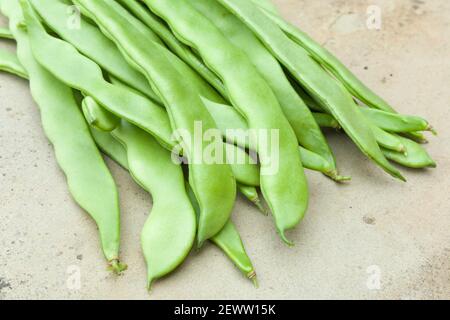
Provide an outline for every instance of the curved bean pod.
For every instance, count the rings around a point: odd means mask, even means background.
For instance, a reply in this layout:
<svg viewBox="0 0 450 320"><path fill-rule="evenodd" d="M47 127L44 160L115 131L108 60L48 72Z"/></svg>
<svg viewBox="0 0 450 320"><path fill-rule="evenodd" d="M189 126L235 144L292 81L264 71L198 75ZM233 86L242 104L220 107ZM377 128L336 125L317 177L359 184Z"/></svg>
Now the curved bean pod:
<svg viewBox="0 0 450 320"><path fill-rule="evenodd" d="M158 35L170 49L173 52L194 69L225 98L228 96L223 84L217 76L209 70L195 54L185 45L178 40L162 22L138 2L134 0L119 0L119 2L128 9Z"/></svg>
<svg viewBox="0 0 450 320"><path fill-rule="evenodd" d="M238 232L230 220L221 232L211 239L212 242L216 244L245 275L255 281L256 275L252 264L246 252L241 240ZM127 152L125 149L111 134L92 129L93 135L98 145L106 154L121 165L124 169L128 170L128 165ZM244 195L249 197L249 200L257 200L257 191L252 187L246 187L240 184L239 189L245 192ZM189 196L196 211L200 210L199 209L192 191L188 185L187 187Z"/></svg>
<svg viewBox="0 0 450 320"><path fill-rule="evenodd" d="M197 10L214 23L217 28L224 34L229 41L247 53L250 59L271 88L279 102L287 119L293 128L298 140L299 144L305 148L318 154L328 161L335 171L335 159L329 146L323 134L310 111L292 87L279 63L246 25L244 24L230 12L217 2L208 0L192 0L188 2Z"/></svg>
<svg viewBox="0 0 450 320"><path fill-rule="evenodd" d="M143 252L147 262L148 274L148 289L154 281L170 273L184 261L194 244L196 231L196 215L185 189L183 172L180 166L173 163L170 152L163 148L151 137L145 132L122 120L121 125L112 132L113 136L120 141L127 150L130 172L134 179L147 191L153 196L153 206L150 215L143 228L141 239Z"/></svg>
<svg viewBox="0 0 450 320"><path fill-rule="evenodd" d="M229 97L235 107L243 114L249 125L249 129L264 130L269 133L276 129L279 135L278 159L265 153L275 147L269 141L268 146L262 141L258 141L256 149L260 157L263 171L271 170L270 165L277 163L277 172L273 174L261 174L261 189L275 218L277 229L282 239L289 244L293 244L286 238L285 231L293 228L303 219L308 203L308 191L307 184L300 158L297 149L298 144L295 134L284 116L276 98L271 89L252 64L244 52L240 50L230 43L212 23L193 8L187 1L181 0L145 0L144 2L158 15L163 17L183 42L194 48L199 52L208 66L220 76L229 93ZM289 187L284 183L288 178L290 182ZM245 90L242 86L245 82Z"/></svg>
<svg viewBox="0 0 450 320"><path fill-rule="evenodd" d="M361 108L366 117L373 123L382 129L390 132L401 133L408 133L422 131L431 131L434 135L436 132L431 125L424 119L420 117L416 116L404 115L396 113L396 114L370 108Z"/></svg>
<svg viewBox="0 0 450 320"><path fill-rule="evenodd" d="M225 146L225 150L226 162L229 163L234 176L239 183L255 187L260 185L259 180L259 168L256 162L242 149L234 145L226 143ZM114 122L109 119L110 117L114 117L114 115L110 114L100 106L95 101L91 100L89 104L89 111L85 112L85 115L88 122L99 130L104 131L111 131L114 126ZM133 90L133 89L122 83L113 80L113 83L127 90ZM208 103L215 106L215 103L209 102L209 100L205 99L205 105L208 106ZM220 105L224 111L227 107ZM227 108L236 113L231 107ZM110 130L104 130L106 129L112 129Z"/></svg>
<svg viewBox="0 0 450 320"><path fill-rule="evenodd" d="M27 72L23 67L19 61L19 60L15 54L9 52L4 50L0 50L0 70L10 73L11 73L25 79L29 78L28 77Z"/></svg>
<svg viewBox="0 0 450 320"><path fill-rule="evenodd" d="M308 35L284 20L275 12L268 10L256 0L252 0L261 10L267 16L283 30L289 37L293 41L309 52L313 58L321 64L337 78L341 81L346 88L356 97L370 107L392 113L397 113L387 102L370 89L360 80L337 58L330 52L315 41ZM411 138L423 143L428 142L421 132L409 132L408 134Z"/></svg>
<svg viewBox="0 0 450 320"><path fill-rule="evenodd" d="M260 39L289 71L307 90L317 101L337 119L344 130L360 149L365 154L391 175L402 180L405 180L399 171L388 162L381 151L373 134L368 125L366 120L354 102L351 96L341 84L337 82L310 57L308 52L289 39L273 21L257 8L251 1L229 0L217 0L242 20Z"/></svg>
<svg viewBox="0 0 450 320"><path fill-rule="evenodd" d="M229 141L236 142L239 146L248 147L248 137L246 133L248 130L248 125L242 116L234 109L229 106L224 105L212 102L207 99L203 99L204 102L210 113L214 119L218 127L223 133L224 137ZM341 176L337 173L337 170L329 162L319 155L300 146L299 151L302 163L305 168L323 173L337 182L349 180L349 177ZM334 120L331 116L325 115L329 117Z"/></svg>
<svg viewBox="0 0 450 320"><path fill-rule="evenodd" d="M171 139L172 129L166 111L156 104L141 95L125 89L120 86L110 84L103 77L102 71L98 65L88 58L82 55L69 43L51 36L45 30L34 15L30 14L27 20L31 46L34 55L38 62L48 70L56 77L71 87L76 89L93 98L103 107L115 115L132 123L156 137L160 138L166 148L172 149L176 142ZM55 59L48 55L49 51L54 53L60 59Z"/></svg>
<svg viewBox="0 0 450 320"><path fill-rule="evenodd" d="M245 276L254 282L255 286L257 285L256 273L252 263L246 251L238 231L231 220L229 220L223 229L216 235L209 240L220 248ZM199 206L192 189L187 184L188 194L193 206L198 216L199 212Z"/></svg>
<svg viewBox="0 0 450 320"><path fill-rule="evenodd" d="M321 64L343 83L348 90L356 97L371 107L390 112L395 112L393 108L386 102L366 86L341 62L330 52L315 41L305 33L300 30L296 27L283 20L280 16L260 6L258 0L251 0L261 8L263 13L269 17L273 21L296 43L309 52L313 58Z"/></svg>
<svg viewBox="0 0 450 320"><path fill-rule="evenodd" d="M95 20L100 27L107 30L115 43L142 69L148 80L164 102L173 127L177 129L187 130L192 138L195 133L195 123L201 118L203 131L215 128L215 124L202 102L193 85L185 80L179 72L171 66L164 48L153 42L147 41L142 36L138 29L133 27L128 16L122 15L125 10L116 3L101 1L92 1L76 0ZM236 182L230 168L227 164L205 164L203 157L205 147L202 142L200 153L190 148L186 148L191 142L184 135L179 139L185 148L185 155L189 158L190 182L201 208L197 238L199 246L206 240L218 233L229 219L234 203L236 192Z"/></svg>
<svg viewBox="0 0 450 320"><path fill-rule="evenodd" d="M77 22L80 26L74 27L67 26L70 18L69 14L78 15L79 13L74 11L74 6L66 3L60 0L31 0L32 5L37 12L44 20L47 25L63 39L72 44L82 53L94 61L108 72L150 98L154 101L158 101L158 98L151 89L150 85L143 75L131 67L124 58L113 42L106 37L99 29L87 21L82 17L76 16Z"/></svg>
<svg viewBox="0 0 450 320"><path fill-rule="evenodd" d="M252 186L242 185L244 184L238 184L238 189L240 192L242 194L256 206L260 211L266 215L268 215L268 213L263 206L259 198L258 192L256 188Z"/></svg>
<svg viewBox="0 0 450 320"><path fill-rule="evenodd" d="M76 202L92 216L98 226L104 254L114 272L119 273L126 269L126 265L119 262L120 226L120 216L117 190L113 179L90 135L88 128L76 103L71 89L60 82L44 69L35 61L31 51L26 33L17 27L23 20L21 8L18 1L2 1L1 10L10 20L10 26L18 45L18 58L29 74L31 92L40 109L44 131L53 145L58 163L66 176L69 189Z"/></svg>
<svg viewBox="0 0 450 320"><path fill-rule="evenodd" d="M437 166L436 163L424 149L420 145L415 142L411 140L397 135L397 138L402 142L406 149L406 153L400 153L394 152L390 150L382 150L388 159L406 167L417 169L430 168L434 168Z"/></svg>
<svg viewBox="0 0 450 320"><path fill-rule="evenodd" d="M385 149L403 153L405 152L405 147L399 139L395 136L381 129L377 124L380 120L374 122L371 117L372 117L373 113L369 113L366 111L371 109L361 107L360 109L367 121L368 126L371 130L379 146ZM330 112L325 110L307 93L301 88L297 87L298 92L306 102L309 107L313 110L319 110L331 116ZM399 116L394 114L388 114L391 119ZM381 111L374 110L376 112L383 112ZM392 123L395 120L391 120ZM396 121L401 121L400 119Z"/></svg>

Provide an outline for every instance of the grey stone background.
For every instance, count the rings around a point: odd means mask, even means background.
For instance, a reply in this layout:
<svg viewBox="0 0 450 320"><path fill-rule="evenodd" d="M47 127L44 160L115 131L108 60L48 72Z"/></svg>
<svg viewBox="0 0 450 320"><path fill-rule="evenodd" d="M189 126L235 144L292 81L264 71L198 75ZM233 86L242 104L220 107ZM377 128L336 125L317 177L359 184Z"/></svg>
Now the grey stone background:
<svg viewBox="0 0 450 320"><path fill-rule="evenodd" d="M145 288L145 267L139 244L140 230L151 208L151 198L137 186L123 170L109 161L120 191L122 211L122 257L130 268L121 278L110 275L100 252L96 228L90 219L70 198L63 175L56 165L52 149L42 132L39 113L30 96L26 81L0 73L0 299L26 298L137 299L243 299L364 298L439 299L450 298L450 159L449 105L450 101L450 2L446 0L345 0L276 0L276 4L287 19L298 25L335 53L372 88L388 100L401 112L420 115L429 119L441 134L426 147L439 164L438 169L424 171L404 170L409 182L405 184L393 180L365 158L345 136L331 133L329 138L334 149L342 172L354 176L351 185L337 185L318 174L308 172L311 192L311 203L308 215L300 227L289 235L297 244L291 249L282 244L275 232L271 219L262 216L241 197L236 205L234 217L258 272L261 288L256 289L239 273L218 249L208 244L202 251L192 253L183 266L171 276L156 283L152 294L148 295ZM366 24L368 5L378 5L382 11L383 24L380 31L368 30ZM67 285L73 267L80 269L82 286L76 290ZM372 290L371 281L378 270L380 277L380 290ZM13 47L2 42L1 47Z"/></svg>

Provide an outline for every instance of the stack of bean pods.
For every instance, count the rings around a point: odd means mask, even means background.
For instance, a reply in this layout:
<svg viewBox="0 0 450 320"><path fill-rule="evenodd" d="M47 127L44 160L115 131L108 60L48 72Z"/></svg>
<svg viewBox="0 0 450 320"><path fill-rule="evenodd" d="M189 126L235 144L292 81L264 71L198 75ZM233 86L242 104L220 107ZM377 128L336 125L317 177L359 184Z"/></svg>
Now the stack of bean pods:
<svg viewBox="0 0 450 320"><path fill-rule="evenodd" d="M268 0L0 0L1 11L9 20L9 29L0 28L0 37L17 41L17 55L0 50L0 69L28 79L33 97L40 109L43 127L54 148L58 163L65 174L73 198L97 222L103 251L111 269L118 274L127 268L119 259L120 217L116 185L102 157L102 152L121 165L153 198L152 212L142 231L142 247L148 268L148 285L171 272L181 264L194 246L200 248L205 241L211 241L221 249L248 278L256 280L256 274L236 228L230 218L238 191L263 210L259 190L274 218L276 228L283 241L291 245L285 233L299 224L308 207L308 188L303 168L320 172L339 183L350 179L339 175L334 156L321 128L342 129L364 154L393 177L405 180L393 163L413 168L436 167L435 163L419 143L426 142L423 131L434 131L427 121L419 117L399 114L353 75L339 60L301 31L283 20ZM219 133L218 144L226 159L239 154L246 162L220 161L208 163L199 158L208 150L203 144L199 152L189 146L189 134L194 135L199 121L203 130L216 129ZM277 131L277 141L249 143L248 135L230 134L230 132L247 132L253 130ZM264 173L276 161L278 169L269 174ZM174 161L182 156L187 163ZM173 135L182 130L188 134Z"/></svg>

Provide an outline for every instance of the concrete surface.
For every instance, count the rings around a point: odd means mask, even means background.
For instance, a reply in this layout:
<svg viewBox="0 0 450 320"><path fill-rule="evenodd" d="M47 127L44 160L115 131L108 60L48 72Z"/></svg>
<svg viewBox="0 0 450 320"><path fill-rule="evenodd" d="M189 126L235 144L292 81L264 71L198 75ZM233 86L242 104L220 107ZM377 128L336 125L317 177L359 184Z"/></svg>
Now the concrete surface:
<svg viewBox="0 0 450 320"><path fill-rule="evenodd" d="M271 219L264 217L241 198L238 202L234 216L259 275L260 288L256 289L238 273L220 251L208 244L201 252L195 252L175 274L157 283L151 296L145 291L145 272L139 244L139 233L151 206L150 197L133 183L128 174L113 164L110 164L120 189L123 218L122 258L130 267L123 277L113 277L106 271L94 224L72 201L67 190L64 177L56 165L52 150L41 129L39 113L29 94L27 83L12 76L0 73L0 299L26 298L139 299L260 299L349 298L353 299L412 298L439 299L450 298L450 160L449 91L450 75L450 2L446 0L421 1L405 0L364 1L358 0L277 0L276 4L287 18L300 26L333 51L370 86L387 99L401 112L422 115L431 121L441 134L426 147L439 164L438 169L424 171L404 170L409 180L406 184L395 181L362 156L347 138L333 134L329 135L343 173L354 176L351 184L338 186L316 173L308 173L311 191L311 204L305 222L289 236L297 242L295 248L286 248L277 237ZM368 30L365 26L367 7L374 4L382 9L383 24L380 31ZM80 288L73 281L78 269L81 276Z"/></svg>

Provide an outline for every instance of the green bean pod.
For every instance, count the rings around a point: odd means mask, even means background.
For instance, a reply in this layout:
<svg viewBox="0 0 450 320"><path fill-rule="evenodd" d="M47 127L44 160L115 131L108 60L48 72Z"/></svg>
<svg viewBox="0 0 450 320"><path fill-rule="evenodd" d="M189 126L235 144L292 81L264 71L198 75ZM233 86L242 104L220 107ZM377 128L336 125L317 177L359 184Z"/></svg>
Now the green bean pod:
<svg viewBox="0 0 450 320"><path fill-rule="evenodd" d="M134 0L119 0L119 2L129 10L157 34L172 51L195 70L224 97L228 95L223 84L217 76L207 68L199 58L185 45L176 38L171 32L161 21L161 20L151 13L138 2Z"/></svg>
<svg viewBox="0 0 450 320"><path fill-rule="evenodd" d="M146 95L154 101L158 101L158 97L154 93L144 76L130 66L112 41L105 37L97 27L86 21L83 17L75 16L80 14L74 11L74 6L61 0L31 0L32 5L37 12L43 19L47 25L63 39L76 46L79 51L94 61L111 74L122 81ZM70 15L74 15L74 26L70 25Z"/></svg>
<svg viewBox="0 0 450 320"><path fill-rule="evenodd" d="M293 41L309 52L310 55L332 73L335 77L339 79L351 93L353 95L366 104L371 107L390 112L394 112L394 109L385 101L366 86L338 59L325 48L315 41L309 36L294 26L285 21L278 15L262 7L262 12L278 25ZM258 0L251 0L255 3L259 5Z"/></svg>
<svg viewBox="0 0 450 320"><path fill-rule="evenodd" d="M0 50L0 70L10 73L14 74L22 78L27 79L28 77L27 72L23 67L19 61L19 60L15 54L9 52L4 50Z"/></svg>
<svg viewBox="0 0 450 320"><path fill-rule="evenodd" d="M351 96L341 84L337 82L311 58L307 51L290 40L273 21L257 8L251 1L229 0L217 0L242 20L260 39L272 52L292 75L319 103L337 119L344 130L360 149L365 154L391 175L402 180L405 180L399 171L386 160L365 118L354 102Z"/></svg>
<svg viewBox="0 0 450 320"><path fill-rule="evenodd" d="M74 46L69 43L51 36L47 33L34 14L30 14L27 20L31 47L36 60L56 77L67 85L80 91L84 94L93 98L103 107L115 115L132 123L156 137L160 138L166 148L171 150L176 143L171 137L172 129L166 111L158 105L141 95L120 86L110 84L103 77L102 71L98 65L88 58L79 53ZM59 59L55 59L47 53L52 52Z"/></svg>
<svg viewBox="0 0 450 320"><path fill-rule="evenodd" d="M272 133L276 131L279 135L279 145L275 147L270 140L267 144L259 139L256 144L256 148L261 160L261 190L274 216L278 232L283 240L288 244L292 244L286 237L285 232L295 227L303 219L308 203L308 191L307 184L297 147L298 146L296 136L285 117L274 94L266 81L262 78L245 53L230 43L212 23L193 8L186 0L170 0L162 1L146 0L145 2L157 15L162 17L181 40L199 52L207 65L220 76L229 93L229 97L235 107L243 114L251 129ZM275 150L279 152L275 157L270 153ZM289 187L284 183L289 179ZM276 164L276 169L270 166Z"/></svg>
<svg viewBox="0 0 450 320"><path fill-rule="evenodd" d="M397 138L402 142L405 147L406 153L397 153L387 149L383 150L384 153L388 159L406 167L417 169L430 168L434 168L437 166L436 163L424 149L420 145L413 141L407 138L402 137L397 135Z"/></svg>
<svg viewBox="0 0 450 320"><path fill-rule="evenodd" d="M211 21L226 37L229 41L247 53L250 59L271 88L279 102L287 119L294 130L300 145L320 155L330 163L335 169L335 159L329 146L323 134L307 106L298 95L292 87L279 63L253 33L250 29L231 13L216 1L206 0L190 0L189 3L197 10Z"/></svg>
<svg viewBox="0 0 450 320"><path fill-rule="evenodd" d="M248 278L254 282L255 286L257 286L257 279L255 270L251 261L246 251L243 243L238 231L232 221L233 220L229 220L223 229L216 235L209 240L221 249L242 273ZM194 193L188 184L187 186L188 192L192 205L199 216L199 206Z"/></svg>
<svg viewBox="0 0 450 320"><path fill-rule="evenodd" d="M54 147L57 161L66 176L70 192L77 203L92 216L98 226L104 254L114 272L119 273L126 269L126 265L122 264L119 260L120 230L120 216L117 190L113 179L90 135L89 130L75 100L71 89L60 82L38 64L33 57L26 32L18 28L24 18L18 1L2 1L1 10L10 20L10 26L18 45L18 56L21 63L25 68L29 76L31 92L40 109L44 131Z"/></svg>
<svg viewBox="0 0 450 320"><path fill-rule="evenodd" d="M278 25L292 40L310 53L312 57L322 65L338 79L342 82L349 92L370 107L391 113L398 113L387 102L369 88L360 80L337 58L325 48L315 41L308 35L289 23L282 19L276 12L269 10L257 0L251 0L262 9L262 12ZM427 141L421 132L409 132L408 136L422 143L426 143Z"/></svg>
<svg viewBox="0 0 450 320"><path fill-rule="evenodd" d="M266 215L268 215L268 213L263 206L259 197L259 196L258 192L256 188L257 187L240 184L238 184L238 189L240 192L242 194L257 207L260 211Z"/></svg>
<svg viewBox="0 0 450 320"><path fill-rule="evenodd" d="M424 119L420 117L407 115L396 114L383 111L375 109L367 108L361 108L361 109L366 117L374 124L385 131L397 133L408 133L422 131L430 131L435 134L436 133L431 125Z"/></svg>
<svg viewBox="0 0 450 320"><path fill-rule="evenodd" d="M195 127L198 120L202 120L202 129L206 131L215 128L215 124L202 102L193 85L185 80L179 72L171 66L164 48L151 41L147 41L123 12L125 10L116 3L101 1L87 1L77 0L76 3L81 5L93 18L103 30L107 30L113 40L142 70L155 91L159 94L165 105L173 128L177 130L186 130L191 137L195 137ZM184 155L188 157L190 173L190 182L200 204L201 212L197 237L199 246L206 240L218 233L229 219L234 203L236 192L236 183L230 167L226 164L212 163L207 165L202 157L207 148L202 142L199 150L188 147L192 142L189 137L182 135L178 138L183 147ZM215 142L221 145L221 140Z"/></svg>
<svg viewBox="0 0 450 320"><path fill-rule="evenodd" d="M143 229L141 239L143 252L147 262L148 274L148 287L150 288L153 281L170 273L184 261L194 244L196 231L196 215L185 189L183 172L180 166L173 163L170 152L164 149L150 136L140 129L122 120L121 125L112 132L113 136L120 141L127 150L130 172L134 179L147 191L152 194L153 202L152 211Z"/></svg>

